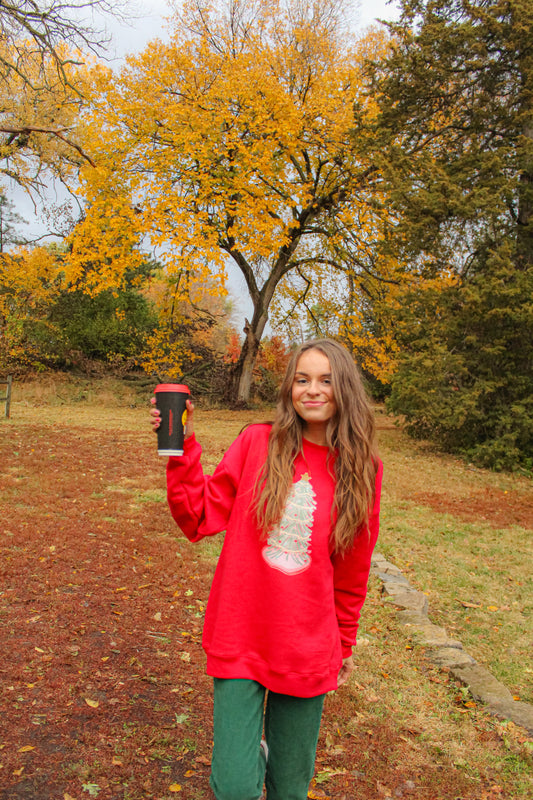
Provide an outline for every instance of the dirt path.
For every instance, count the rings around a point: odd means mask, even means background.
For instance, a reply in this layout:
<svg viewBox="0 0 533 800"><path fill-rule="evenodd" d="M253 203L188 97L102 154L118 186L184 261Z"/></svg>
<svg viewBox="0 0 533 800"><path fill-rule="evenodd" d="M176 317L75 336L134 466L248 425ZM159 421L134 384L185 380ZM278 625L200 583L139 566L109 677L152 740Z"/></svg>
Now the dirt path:
<svg viewBox="0 0 533 800"><path fill-rule="evenodd" d="M146 437L132 433L118 446L118 437L97 429L64 427L48 428L36 425L2 427L0 446L0 513L3 525L0 540L0 683L2 695L0 746L0 800L67 800L97 797L101 800L167 800L175 796L195 800L212 797L207 788L210 753L211 689L200 644L201 626L214 560L180 539L166 507L162 464L155 454L146 455ZM488 779L472 784L461 770L421 752L413 759L413 732L398 727L393 719L374 718L358 726L356 696L347 691L328 697L317 763L319 775L327 775L327 785L317 782L309 796L319 798L374 800L380 797L413 797L431 800L487 800L506 797L503 787ZM496 741L485 731L488 747ZM127 455L143 452L142 459Z"/></svg>

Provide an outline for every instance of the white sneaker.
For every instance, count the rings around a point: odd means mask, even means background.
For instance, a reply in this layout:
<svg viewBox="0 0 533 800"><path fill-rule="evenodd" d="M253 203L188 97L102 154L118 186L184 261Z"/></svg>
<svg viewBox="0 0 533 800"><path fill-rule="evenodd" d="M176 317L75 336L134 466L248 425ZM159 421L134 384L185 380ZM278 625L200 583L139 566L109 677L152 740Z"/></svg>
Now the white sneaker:
<svg viewBox="0 0 533 800"><path fill-rule="evenodd" d="M267 743L265 740L261 740L260 745L260 751L262 751L265 760L265 764L266 764L268 760L269 750ZM264 793L263 793L260 798L257 799L259 800L266 800L266 797Z"/></svg>
<svg viewBox="0 0 533 800"><path fill-rule="evenodd" d="M266 740L262 739L260 743L260 747L264 754L265 760L266 763L268 761L269 749Z"/></svg>

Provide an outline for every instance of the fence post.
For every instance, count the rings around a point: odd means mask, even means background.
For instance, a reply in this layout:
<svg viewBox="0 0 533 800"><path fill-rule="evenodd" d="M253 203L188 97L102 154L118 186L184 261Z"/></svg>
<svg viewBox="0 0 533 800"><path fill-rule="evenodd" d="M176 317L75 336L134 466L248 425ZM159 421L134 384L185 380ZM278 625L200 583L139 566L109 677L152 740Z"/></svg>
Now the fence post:
<svg viewBox="0 0 533 800"><path fill-rule="evenodd" d="M12 381L13 375L8 375L6 381L0 381L0 384L7 385L6 395L5 398L0 398L1 400L5 400L5 417L8 418L10 417L11 393L12 385Z"/></svg>

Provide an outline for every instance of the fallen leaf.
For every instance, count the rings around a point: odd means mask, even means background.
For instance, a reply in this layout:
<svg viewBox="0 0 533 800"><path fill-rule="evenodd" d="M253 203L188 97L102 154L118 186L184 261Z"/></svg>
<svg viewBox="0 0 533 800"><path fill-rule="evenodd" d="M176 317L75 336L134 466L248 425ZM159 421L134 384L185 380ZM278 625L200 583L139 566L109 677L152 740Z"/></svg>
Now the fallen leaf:
<svg viewBox="0 0 533 800"><path fill-rule="evenodd" d="M172 792L180 792L182 789L181 785L176 783L169 785L169 791Z"/></svg>
<svg viewBox="0 0 533 800"><path fill-rule="evenodd" d="M187 770L185 773L185 777L191 777L195 775L197 773L193 770Z"/></svg>
<svg viewBox="0 0 533 800"><path fill-rule="evenodd" d="M21 776L24 770L24 767L19 768L21 769L15 770L14 770L12 774L15 776Z"/></svg>
<svg viewBox="0 0 533 800"><path fill-rule="evenodd" d="M99 701L93 700L88 698L84 698L86 703L86 704L92 708L98 708L99 706Z"/></svg>
<svg viewBox="0 0 533 800"><path fill-rule="evenodd" d="M70 794L66 793L65 793L63 797L63 800L76 800Z"/></svg>
<svg viewBox="0 0 533 800"><path fill-rule="evenodd" d="M36 748L33 746L27 745L20 748L19 748L18 752L21 753L28 752L33 750Z"/></svg>
<svg viewBox="0 0 533 800"><path fill-rule="evenodd" d="M90 783L86 783L88 784L82 784L82 789L90 794L91 797L96 797L99 793L101 789L100 788L98 784Z"/></svg>
<svg viewBox="0 0 533 800"><path fill-rule="evenodd" d="M487 607L487 610L492 611L498 611L498 607L493 605L491 605Z"/></svg>
<svg viewBox="0 0 533 800"><path fill-rule="evenodd" d="M123 763L120 759L115 756L113 756L112 761L112 765L117 766L122 766L123 764Z"/></svg>
<svg viewBox="0 0 533 800"><path fill-rule="evenodd" d="M180 654L180 658L181 660L186 662L190 662L191 657L189 652L183 652Z"/></svg>

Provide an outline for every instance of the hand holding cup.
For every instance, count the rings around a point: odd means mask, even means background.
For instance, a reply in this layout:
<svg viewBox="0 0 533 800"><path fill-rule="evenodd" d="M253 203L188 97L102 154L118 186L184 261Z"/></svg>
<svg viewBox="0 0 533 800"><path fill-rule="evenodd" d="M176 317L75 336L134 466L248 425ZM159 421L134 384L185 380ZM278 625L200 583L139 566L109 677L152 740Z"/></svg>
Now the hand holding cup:
<svg viewBox="0 0 533 800"><path fill-rule="evenodd" d="M185 428L184 438L188 438L193 435L194 431L193 422L193 416L195 407L191 400L187 398L186 402L187 418ZM159 410L156 405L156 398L152 397L150 401L152 405L150 412L150 424L155 434L156 433L161 423L161 415Z"/></svg>
<svg viewBox="0 0 533 800"><path fill-rule="evenodd" d="M185 426L188 421L188 415L193 409L189 399L190 393L188 387L182 384L159 384L155 390L155 396L152 400L153 407L150 412L151 418L151 424L158 437L158 454L164 456L179 456L183 454L183 444L185 432ZM191 435L190 428L187 435Z"/></svg>

